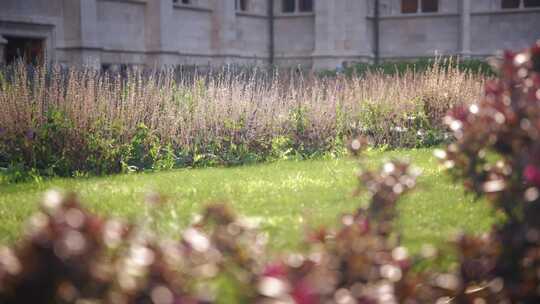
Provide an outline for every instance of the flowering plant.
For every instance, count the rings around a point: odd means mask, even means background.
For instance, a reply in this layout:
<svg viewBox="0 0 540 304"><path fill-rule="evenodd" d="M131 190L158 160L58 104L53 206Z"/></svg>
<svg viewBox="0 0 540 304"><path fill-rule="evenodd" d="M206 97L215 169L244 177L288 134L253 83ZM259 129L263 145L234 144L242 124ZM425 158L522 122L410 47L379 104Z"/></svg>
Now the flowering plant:
<svg viewBox="0 0 540 304"><path fill-rule="evenodd" d="M337 229L322 228L311 231L306 241L306 251L270 259L266 257L265 238L254 226L222 205L208 206L201 220L186 228L178 241L163 240L148 231L147 227L93 215L80 206L75 196L48 192L39 211L30 220L23 238L12 248L0 247L0 303L154 303L158 304L201 303L290 303L308 304L329 303L345 304L354 303L540 303L540 166L540 42L531 48L519 53L507 52L500 66L501 78L487 84L484 98L471 107L454 109L445 120L457 140L437 154L456 180L463 180L468 190L491 201L496 210L505 214L505 221L495 226L490 233L482 237L464 235L456 241L460 268L454 273L439 273L417 270L418 263L436 256L436 249L427 246L420 256L410 256L400 244L399 234L393 224L397 215L396 206L400 197L415 187L417 173L406 163L395 161L385 164L380 171L361 170L359 191L369 193L369 204L353 213L344 215ZM350 142L353 155L360 155L367 142L360 138ZM159 196L152 196L152 202L161 203Z"/></svg>

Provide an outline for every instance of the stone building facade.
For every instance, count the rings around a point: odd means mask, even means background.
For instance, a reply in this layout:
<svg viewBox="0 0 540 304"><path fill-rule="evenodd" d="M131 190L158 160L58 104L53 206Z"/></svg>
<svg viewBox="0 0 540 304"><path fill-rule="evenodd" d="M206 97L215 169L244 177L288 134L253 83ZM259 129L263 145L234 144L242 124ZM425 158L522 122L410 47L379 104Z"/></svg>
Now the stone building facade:
<svg viewBox="0 0 540 304"><path fill-rule="evenodd" d="M122 66L205 65L219 65L231 63L255 65L274 64L281 66L300 66L318 68L334 68L348 62L414 58L438 55L459 55L485 58L501 49L525 47L540 38L540 0L0 0L0 62L9 62L22 56L31 61L66 64L83 64L106 68Z"/></svg>

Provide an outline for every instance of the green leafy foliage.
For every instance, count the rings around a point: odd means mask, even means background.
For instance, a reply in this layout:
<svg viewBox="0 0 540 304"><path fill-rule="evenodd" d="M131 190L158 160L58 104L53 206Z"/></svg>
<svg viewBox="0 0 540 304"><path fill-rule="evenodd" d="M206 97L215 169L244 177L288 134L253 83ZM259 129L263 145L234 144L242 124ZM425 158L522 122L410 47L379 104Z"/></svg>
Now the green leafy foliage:
<svg viewBox="0 0 540 304"><path fill-rule="evenodd" d="M451 57L439 57L435 58L423 58L407 61L389 61L378 64L356 63L346 67L344 73L348 75L364 75L368 73L380 73L388 75L402 75L410 71L419 72L425 72L436 66L446 70L456 68L462 71L470 72L475 74L479 74L491 77L496 75L496 72L490 64L484 60L474 59L462 59ZM327 71L325 74L330 75L333 73Z"/></svg>
<svg viewBox="0 0 540 304"><path fill-rule="evenodd" d="M405 111L401 111L397 112L391 107L368 101L363 102L364 107L360 113L359 121L361 126L359 133L369 138L375 146L420 148L439 145L446 142L448 138L448 129L436 120L430 118L429 108L425 105L430 103L423 98L410 101L410 107Z"/></svg>

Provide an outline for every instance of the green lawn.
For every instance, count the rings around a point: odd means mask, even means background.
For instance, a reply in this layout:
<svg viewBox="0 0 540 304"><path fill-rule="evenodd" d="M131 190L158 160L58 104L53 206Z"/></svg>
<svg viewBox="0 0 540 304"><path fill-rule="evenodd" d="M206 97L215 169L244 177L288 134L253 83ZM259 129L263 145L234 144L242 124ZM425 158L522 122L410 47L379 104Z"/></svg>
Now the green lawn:
<svg viewBox="0 0 540 304"><path fill-rule="evenodd" d="M25 219L36 209L39 198L46 189L57 188L78 192L88 208L106 215L143 219L149 215L148 206L143 203L145 193L156 190L171 199L159 214L159 228L165 233L174 234L207 204L213 202L227 202L241 214L261 219L262 228L269 233L271 246L277 249L295 249L306 225L333 224L341 213L353 210L364 201L351 195L356 183L354 175L356 168L355 162L348 159L293 162L288 161L234 168L186 169L160 173L123 175L85 179L55 179L44 182L10 185L0 185L0 243L12 242L20 232ZM380 164L385 158L407 158L423 171L417 190L405 198L400 205L400 226L403 232L405 245L416 251L424 242L439 245L459 230L478 232L486 231L494 220L485 202L474 202L472 197L464 195L461 186L453 183L438 166L429 149L383 152L368 152L370 165Z"/></svg>

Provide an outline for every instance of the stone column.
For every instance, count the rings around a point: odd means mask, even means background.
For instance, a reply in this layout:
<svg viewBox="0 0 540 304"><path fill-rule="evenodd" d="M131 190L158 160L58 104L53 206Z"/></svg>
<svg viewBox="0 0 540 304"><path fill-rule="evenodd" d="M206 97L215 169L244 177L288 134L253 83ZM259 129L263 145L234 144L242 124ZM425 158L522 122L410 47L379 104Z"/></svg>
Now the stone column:
<svg viewBox="0 0 540 304"><path fill-rule="evenodd" d="M81 47L82 51L81 56L81 63L89 67L100 68L101 65L99 49L97 21L97 5L96 0L78 0L80 3L80 31Z"/></svg>
<svg viewBox="0 0 540 304"><path fill-rule="evenodd" d="M173 11L173 1L169 0L152 0L146 2L145 20L146 24L145 34L146 50L148 54L147 64L152 67L171 65L175 63L177 55L172 45L171 37L174 35L170 35L173 31L178 29L174 28Z"/></svg>
<svg viewBox="0 0 540 304"><path fill-rule="evenodd" d="M333 33L332 33L334 18L335 1L317 1L315 8L315 50L314 55L321 55L329 53L333 49L331 41Z"/></svg>
<svg viewBox="0 0 540 304"><path fill-rule="evenodd" d="M99 45L97 26L97 5L96 0L65 0L63 3L63 10L64 18L63 22L64 34L64 44L69 47L69 56L74 64L84 65L99 68L101 64L100 60Z"/></svg>
<svg viewBox="0 0 540 304"><path fill-rule="evenodd" d="M341 68L343 61L352 61L365 60L369 57L371 57L370 48L372 44L369 38L367 12L368 8L367 1L347 0L320 0L315 3L315 48L313 54L313 67L316 69L330 69Z"/></svg>
<svg viewBox="0 0 540 304"><path fill-rule="evenodd" d="M0 65L3 64L5 64L5 49L7 44L7 40L3 37L0 34Z"/></svg>
<svg viewBox="0 0 540 304"><path fill-rule="evenodd" d="M337 0L329 1L323 0L325 1L317 1L315 5L315 40L313 56L313 68L318 69L335 69L339 64L335 59L335 55L338 51L335 44L336 34L336 29L338 20L336 18L336 2L344 0Z"/></svg>
<svg viewBox="0 0 540 304"><path fill-rule="evenodd" d="M374 1L363 1L349 0L349 7L345 9L346 13L349 16L347 25L344 27L347 29L354 29L348 33L349 35L346 41L346 52L352 52L355 56L359 56L357 60L365 62L372 61L374 58L375 43L374 34L374 18L369 18L368 16L374 17L375 10ZM347 51L347 46L350 46L351 51ZM381 6L379 2L379 15Z"/></svg>
<svg viewBox="0 0 540 304"><path fill-rule="evenodd" d="M460 3L460 54L465 58L470 57L471 53L471 0L461 0Z"/></svg>
<svg viewBox="0 0 540 304"><path fill-rule="evenodd" d="M236 50L235 46L236 42L236 19L235 2L228 0L212 0L212 7L213 11L212 15L211 44L212 49L215 54L223 58L223 64L231 63Z"/></svg>

